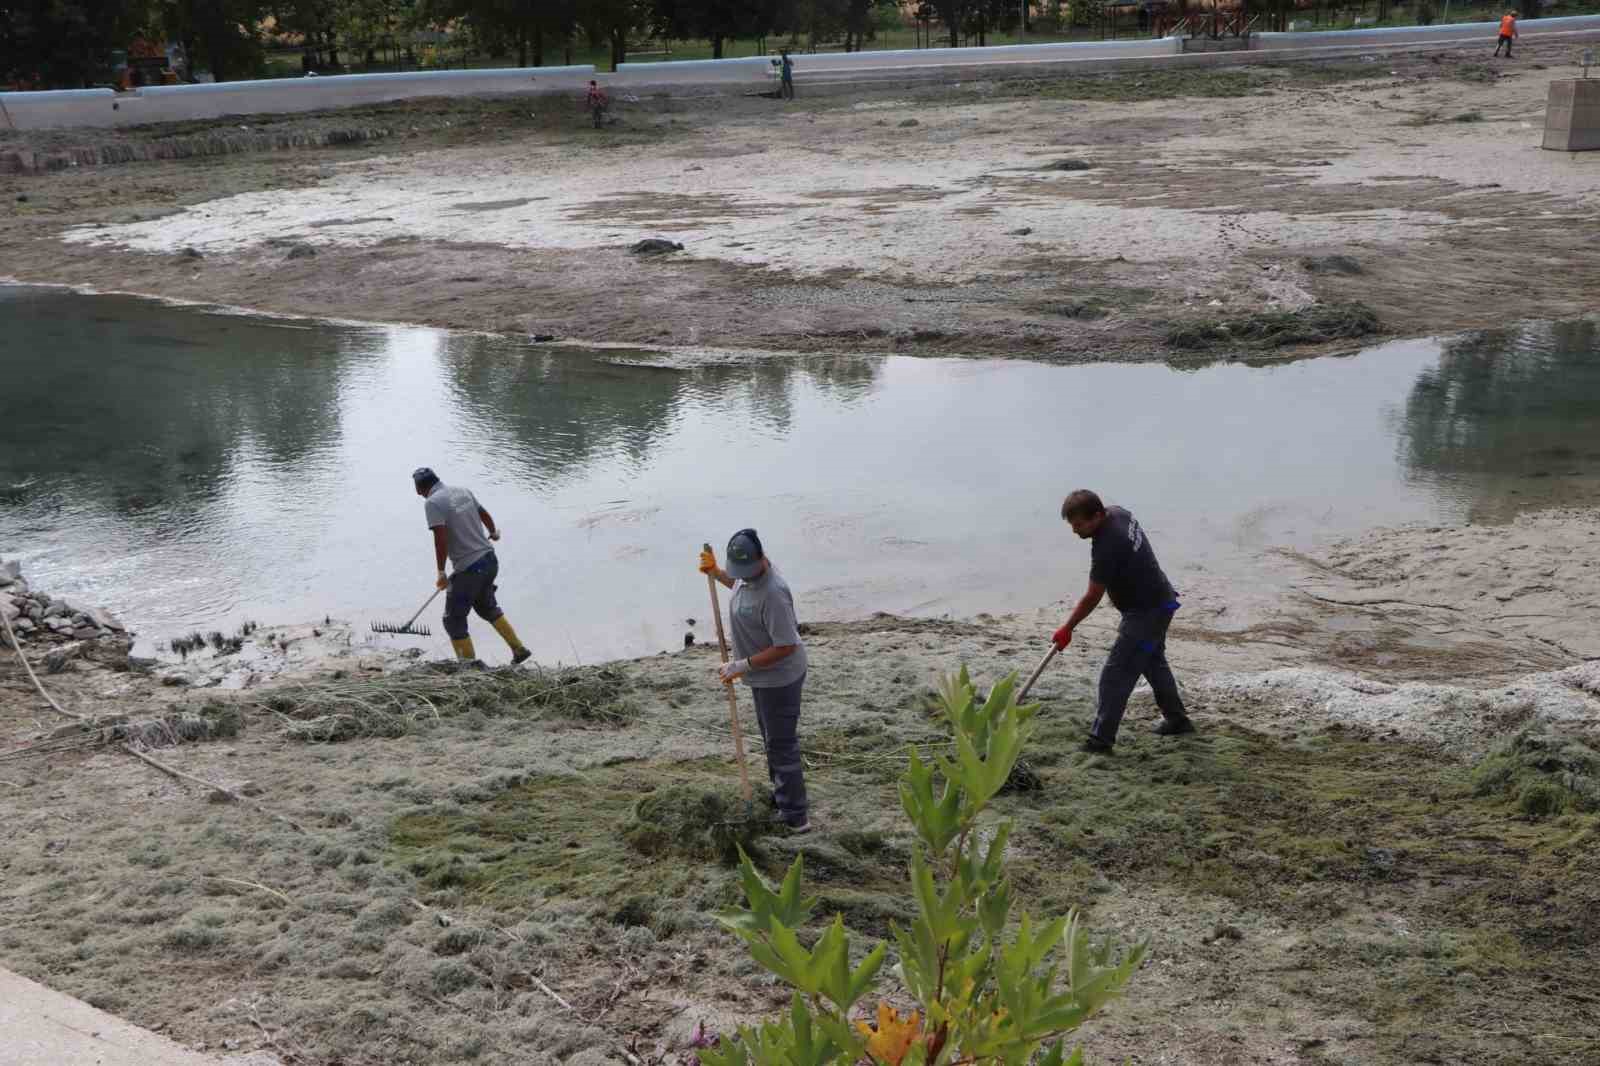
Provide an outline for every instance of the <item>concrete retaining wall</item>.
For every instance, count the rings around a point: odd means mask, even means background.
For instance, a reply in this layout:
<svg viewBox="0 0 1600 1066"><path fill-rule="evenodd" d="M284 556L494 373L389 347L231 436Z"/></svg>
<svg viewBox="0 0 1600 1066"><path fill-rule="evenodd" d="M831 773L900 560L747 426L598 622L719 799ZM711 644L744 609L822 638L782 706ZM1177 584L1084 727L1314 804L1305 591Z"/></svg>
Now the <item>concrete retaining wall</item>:
<svg viewBox="0 0 1600 1066"><path fill-rule="evenodd" d="M886 75L994 64L1047 64L1107 59L1118 60L1174 55L1181 49L1176 39L1137 39L1121 41L1044 44L953 49L942 48L807 54L794 55L796 85L847 75L869 81ZM763 88L775 83L771 56L673 62L624 62L616 73L603 76L606 87L635 90L686 85Z"/></svg>
<svg viewBox="0 0 1600 1066"><path fill-rule="evenodd" d="M1498 36L1498 21L1488 22L1427 26L1372 28L1291 33L1260 33L1252 35L1252 48L1285 50L1343 46L1368 47L1414 44L1436 44L1472 40L1487 41L1491 46ZM1600 15L1518 20L1518 32L1521 37L1588 31L1600 32Z"/></svg>
<svg viewBox="0 0 1600 1066"><path fill-rule="evenodd" d="M697 84L711 89L764 88L772 84L770 56L715 60L625 63L617 73L597 76L592 66L394 73L150 87L122 94L103 89L0 94L0 126L19 130L58 127L112 127L264 113L294 113L431 96L469 96L581 92L589 77L598 77L612 93ZM941 69L1004 65L1016 70L1072 63L1079 70L1113 69L1125 61L1174 62L1183 50L1183 41L1174 38L950 49L946 48L796 55L796 83L880 79L897 75L931 75ZM1330 51L1448 44L1470 40L1493 41L1497 23L1253 34L1251 51ZM1600 33L1600 15L1529 20L1518 25L1524 37L1574 33Z"/></svg>
<svg viewBox="0 0 1600 1066"><path fill-rule="evenodd" d="M591 65L580 66L394 73L275 79L191 85L152 86L121 94L108 89L0 93L0 124L18 130L57 127L115 127L265 113L296 113L431 96L483 96L528 93L580 92L595 72Z"/></svg>

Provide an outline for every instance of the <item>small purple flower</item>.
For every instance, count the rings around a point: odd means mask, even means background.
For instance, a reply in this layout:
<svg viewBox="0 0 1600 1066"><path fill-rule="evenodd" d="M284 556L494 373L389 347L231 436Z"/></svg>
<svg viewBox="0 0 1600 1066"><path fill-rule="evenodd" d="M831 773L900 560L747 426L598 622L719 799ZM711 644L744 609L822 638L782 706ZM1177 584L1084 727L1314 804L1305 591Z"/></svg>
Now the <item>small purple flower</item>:
<svg viewBox="0 0 1600 1066"><path fill-rule="evenodd" d="M707 1031L703 1020L697 1022L689 1043L690 1047L698 1049L715 1047L719 1040L717 1034Z"/></svg>

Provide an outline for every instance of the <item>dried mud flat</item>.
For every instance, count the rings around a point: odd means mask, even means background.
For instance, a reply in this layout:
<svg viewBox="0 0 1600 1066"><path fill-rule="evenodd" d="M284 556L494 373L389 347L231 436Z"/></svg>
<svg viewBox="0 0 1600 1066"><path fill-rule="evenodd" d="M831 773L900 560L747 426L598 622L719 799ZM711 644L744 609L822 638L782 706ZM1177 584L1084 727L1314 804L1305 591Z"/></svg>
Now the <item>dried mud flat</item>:
<svg viewBox="0 0 1600 1066"><path fill-rule="evenodd" d="M45 680L72 708L144 718L178 706L213 737L156 752L175 768L241 791L303 832L164 776L101 743L26 755L21 749L55 727L8 655L0 656L0 805L11 835L0 861L0 963L186 1042L308 1064L677 1062L696 1023L718 1029L770 1013L787 999L709 918L737 889L714 844L649 821L649 803L736 795L727 719L706 647L566 674L450 672L403 656L344 652L338 626L259 630L254 669L268 680L237 693L196 685L231 671L205 652L182 663L121 669L75 659ZM1149 694L1137 693L1122 745L1111 759L1077 753L1111 619L1098 616L1040 684L1039 730L1026 755L1043 788L1002 797L997 814L1017 820L1011 860L1017 893L1034 912L1083 907L1096 931L1152 935L1155 949L1125 998L1081 1032L1092 1061L1150 1063L1594 1063L1600 1034L1600 643L1590 622L1600 587L1600 512L1530 514L1505 527L1385 529L1312 557L1265 553L1258 587L1189 580L1171 654L1203 732L1177 743L1148 736ZM1060 607L1020 616L921 621L887 616L813 625L804 739L818 832L756 840L769 869L803 852L811 887L862 936L875 938L905 914L908 837L893 791L906 744L936 745L943 733L929 703L934 676L963 662L984 682L1032 663Z"/></svg>
<svg viewBox="0 0 1600 1066"><path fill-rule="evenodd" d="M1516 64L1492 65L1480 48L1265 67L874 88L787 106L736 98L653 98L619 105L619 123L597 133L564 101L428 102L307 117L239 119L242 137L328 136L339 121L378 138L345 147L64 169L42 176L0 175L0 235L8 274L20 278L314 315L553 335L577 340L750 350L907 351L1008 355L1060 360L1212 358L1166 344L1174 330L1254 312L1357 303L1376 310L1381 330L1411 335L1590 312L1600 261L1588 235L1596 213L1592 159L1538 150L1547 81L1567 74L1578 44L1533 42ZM100 134L122 146L205 137L202 125ZM0 149L69 150L75 134L0 134ZM637 258L626 247L653 234L683 242L679 255Z"/></svg>

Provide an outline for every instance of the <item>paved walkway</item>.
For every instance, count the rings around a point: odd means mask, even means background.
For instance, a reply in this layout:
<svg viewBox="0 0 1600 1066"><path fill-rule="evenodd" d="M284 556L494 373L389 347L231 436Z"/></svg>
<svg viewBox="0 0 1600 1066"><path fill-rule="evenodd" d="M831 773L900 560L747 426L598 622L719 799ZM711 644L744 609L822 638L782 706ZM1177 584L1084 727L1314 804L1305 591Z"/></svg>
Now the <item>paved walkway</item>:
<svg viewBox="0 0 1600 1066"><path fill-rule="evenodd" d="M187 1050L167 1038L138 1027L69 996L51 990L0 967L0 1066L220 1066L225 1060Z"/></svg>

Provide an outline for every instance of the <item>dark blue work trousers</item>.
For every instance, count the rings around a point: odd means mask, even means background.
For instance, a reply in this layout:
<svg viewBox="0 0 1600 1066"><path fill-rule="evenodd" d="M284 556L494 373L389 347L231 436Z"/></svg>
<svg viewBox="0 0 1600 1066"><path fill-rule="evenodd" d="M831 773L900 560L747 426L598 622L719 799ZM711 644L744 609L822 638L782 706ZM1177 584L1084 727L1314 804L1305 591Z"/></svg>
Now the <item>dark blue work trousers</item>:
<svg viewBox="0 0 1600 1066"><path fill-rule="evenodd" d="M496 599L498 561L494 551L490 552L464 569L455 571L450 575L443 620L444 630L452 640L464 639L469 635L467 618L469 610L475 610L486 622L493 623L504 614Z"/></svg>
<svg viewBox="0 0 1600 1066"><path fill-rule="evenodd" d="M1150 683L1156 702L1163 716L1172 721L1182 720L1187 714L1165 654L1167 632L1177 605L1123 612L1117 636L1100 675L1097 713L1090 733L1108 745L1114 743L1131 694L1141 675Z"/></svg>

